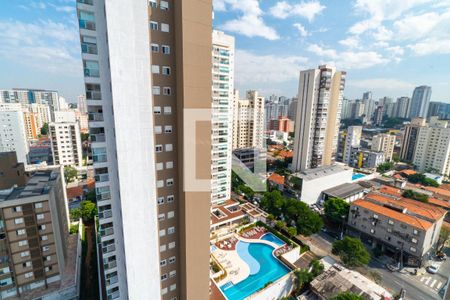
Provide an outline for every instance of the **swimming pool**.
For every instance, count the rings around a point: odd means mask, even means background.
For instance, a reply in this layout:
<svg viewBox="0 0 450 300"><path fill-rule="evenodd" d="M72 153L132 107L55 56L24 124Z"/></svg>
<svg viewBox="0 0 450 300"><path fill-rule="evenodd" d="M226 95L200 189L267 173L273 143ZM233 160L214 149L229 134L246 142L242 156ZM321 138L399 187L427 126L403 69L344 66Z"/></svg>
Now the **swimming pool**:
<svg viewBox="0 0 450 300"><path fill-rule="evenodd" d="M250 266L250 275L244 280L235 285L230 282L220 287L223 293L224 293L228 300L242 300L264 287L268 282L274 282L291 271L272 255L274 248L268 245L260 243L250 243L239 241L236 245L236 250L241 258Z"/></svg>
<svg viewBox="0 0 450 300"><path fill-rule="evenodd" d="M355 173L353 174L352 175L352 180L355 180L365 177L366 175L359 173Z"/></svg>
<svg viewBox="0 0 450 300"><path fill-rule="evenodd" d="M265 240L273 243L279 246L281 246L285 244L285 242L284 242L272 233L268 232L270 233L265 234L259 238L262 240Z"/></svg>

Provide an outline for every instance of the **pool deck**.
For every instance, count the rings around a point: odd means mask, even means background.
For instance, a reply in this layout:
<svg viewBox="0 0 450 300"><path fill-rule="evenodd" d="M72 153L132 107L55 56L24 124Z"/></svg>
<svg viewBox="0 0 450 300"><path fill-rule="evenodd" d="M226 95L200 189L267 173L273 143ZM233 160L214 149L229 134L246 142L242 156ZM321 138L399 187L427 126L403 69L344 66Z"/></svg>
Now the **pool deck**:
<svg viewBox="0 0 450 300"><path fill-rule="evenodd" d="M218 248L212 252L212 254L226 270L227 275L224 279L216 283L219 287L231 281L234 285L246 279L250 274L250 268L248 264L243 260L241 258L236 250L223 250ZM241 236L236 234L235 236L238 240L249 243L260 243L268 245L274 248L274 252L279 246L272 242L264 240L258 239L246 239Z"/></svg>

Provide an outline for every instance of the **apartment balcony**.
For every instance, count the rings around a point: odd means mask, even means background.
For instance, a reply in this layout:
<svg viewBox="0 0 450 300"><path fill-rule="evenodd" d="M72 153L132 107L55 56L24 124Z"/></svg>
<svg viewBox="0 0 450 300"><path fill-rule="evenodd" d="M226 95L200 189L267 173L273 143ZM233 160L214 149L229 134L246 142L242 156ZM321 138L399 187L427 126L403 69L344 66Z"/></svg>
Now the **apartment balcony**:
<svg viewBox="0 0 450 300"><path fill-rule="evenodd" d="M115 245L113 244L109 244L111 245L104 246L102 247L102 251L104 254L109 253L115 251Z"/></svg>
<svg viewBox="0 0 450 300"><path fill-rule="evenodd" d="M90 135L91 141L91 142L95 143L96 142L104 142L106 141L105 134L92 134ZM94 161L95 163L95 160Z"/></svg>
<svg viewBox="0 0 450 300"><path fill-rule="evenodd" d="M86 100L101 100L101 92L99 91L93 91L87 90L86 93Z"/></svg>
<svg viewBox="0 0 450 300"><path fill-rule="evenodd" d="M114 234L114 232L113 227L110 227L106 228L100 228L100 236L103 237L109 236Z"/></svg>
<svg viewBox="0 0 450 300"><path fill-rule="evenodd" d="M104 182L109 181L109 174L98 174L94 176L95 181L98 182Z"/></svg>
<svg viewBox="0 0 450 300"><path fill-rule="evenodd" d="M112 216L112 210L106 210L98 213L100 219L104 219L111 218Z"/></svg>
<svg viewBox="0 0 450 300"><path fill-rule="evenodd" d="M110 286L118 282L118 276L116 275L111 277L106 279L106 285L109 286Z"/></svg>
<svg viewBox="0 0 450 300"><path fill-rule="evenodd" d="M103 113L101 113L89 112L88 115L88 120L91 122L100 122L104 121Z"/></svg>
<svg viewBox="0 0 450 300"><path fill-rule="evenodd" d="M77 3L89 5L93 5L93 1L95 0L77 0Z"/></svg>
<svg viewBox="0 0 450 300"><path fill-rule="evenodd" d="M113 269L117 267L117 262L115 261L110 261L112 262L105 263L104 266L105 271Z"/></svg>
<svg viewBox="0 0 450 300"><path fill-rule="evenodd" d="M96 196L96 200L99 201L103 201L110 200L111 198L111 193L109 192L103 192L105 193L97 194Z"/></svg>
<svg viewBox="0 0 450 300"><path fill-rule="evenodd" d="M100 77L100 74L98 69L91 69L85 68L84 71L84 76L87 77Z"/></svg>

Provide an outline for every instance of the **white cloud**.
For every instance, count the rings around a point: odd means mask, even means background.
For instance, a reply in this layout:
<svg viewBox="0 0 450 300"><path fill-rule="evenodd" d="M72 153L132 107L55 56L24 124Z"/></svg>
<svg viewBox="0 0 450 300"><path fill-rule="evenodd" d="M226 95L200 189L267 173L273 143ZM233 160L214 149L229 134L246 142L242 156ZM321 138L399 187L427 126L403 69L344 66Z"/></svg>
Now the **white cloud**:
<svg viewBox="0 0 450 300"><path fill-rule="evenodd" d="M302 17L306 19L310 22L312 22L316 16L322 12L326 7L317 0L312 1L304 2L303 1L298 4L291 4L286 1L281 1L271 8L270 7L270 12L274 17L282 19L293 16L298 16Z"/></svg>
<svg viewBox="0 0 450 300"><path fill-rule="evenodd" d="M301 37L306 37L310 34L309 33L303 25L299 23L294 23L293 26L298 30Z"/></svg>
<svg viewBox="0 0 450 300"><path fill-rule="evenodd" d="M351 48L358 48L359 46L359 39L355 36L351 36L347 38L339 41L340 44L346 47Z"/></svg>
<svg viewBox="0 0 450 300"><path fill-rule="evenodd" d="M322 58L321 63L329 63L337 66L337 68L346 70L351 69L361 69L368 68L373 66L387 63L389 60L378 53L373 51L348 51L338 52L333 49L327 49L320 46L316 44L312 44L306 49L313 53Z"/></svg>
<svg viewBox="0 0 450 300"><path fill-rule="evenodd" d="M269 40L275 40L279 39L277 32L272 28L266 25L262 17L263 13L260 8L258 0L248 0L244 1L234 0L223 0L228 4L232 10L237 10L242 12L242 15L237 19L231 20L224 23L221 27L222 29L241 34L250 37L261 37L265 38Z"/></svg>
<svg viewBox="0 0 450 300"><path fill-rule="evenodd" d="M298 78L301 69L305 69L307 61L307 58L299 56L266 55L258 55L246 50L237 50L235 55L236 59L236 81L238 85L260 84L275 83L279 83Z"/></svg>
<svg viewBox="0 0 450 300"><path fill-rule="evenodd" d="M226 11L226 5L225 0L214 0L213 3L213 7L214 11Z"/></svg>
<svg viewBox="0 0 450 300"><path fill-rule="evenodd" d="M393 33L392 31L383 26L379 26L373 34L373 38L377 41L387 41L392 39L394 34Z"/></svg>
<svg viewBox="0 0 450 300"><path fill-rule="evenodd" d="M66 24L54 22L49 20L42 20L32 23L28 23L9 20L11 21L0 21L0 39L3 41L0 44L0 57L5 58L11 61L34 68L46 71L73 76L81 74L81 64L78 58L80 54L79 41L77 30L75 26L70 27Z"/></svg>
<svg viewBox="0 0 450 300"><path fill-rule="evenodd" d="M350 87L353 87L370 90L398 91L404 90L409 92L415 85L411 83L403 81L393 78L371 78L373 79L355 80L349 80L345 83Z"/></svg>
<svg viewBox="0 0 450 300"><path fill-rule="evenodd" d="M420 15L408 16L400 20L395 21L393 25L396 31L396 36L401 39L417 39L422 37L426 35L432 31L441 20L439 14L433 12Z"/></svg>
<svg viewBox="0 0 450 300"><path fill-rule="evenodd" d="M446 39L440 39L428 38L430 39L425 39L415 44L408 45L408 49L409 47L415 54L420 56L432 54L450 54L450 38Z"/></svg>

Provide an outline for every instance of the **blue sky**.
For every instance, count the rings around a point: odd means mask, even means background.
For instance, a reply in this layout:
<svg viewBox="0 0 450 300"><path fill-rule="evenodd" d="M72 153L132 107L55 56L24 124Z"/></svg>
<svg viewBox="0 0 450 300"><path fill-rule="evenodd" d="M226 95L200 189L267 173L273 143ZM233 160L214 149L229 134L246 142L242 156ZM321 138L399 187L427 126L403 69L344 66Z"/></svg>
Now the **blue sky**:
<svg viewBox="0 0 450 300"><path fill-rule="evenodd" d="M331 63L348 73L345 94L348 98L361 97L363 91L372 90L376 98L387 96L411 96L414 86L425 84L433 87L432 101L450 101L450 0L356 0L352 1L298 0L214 0L215 12L214 27L236 36L236 87L241 90L256 89L267 95L274 93L279 95L292 96L296 95L299 70L313 68L322 63ZM82 75L77 24L75 12L75 0L50 0L46 1L24 0L1 0L0 5L0 68L0 88L22 87L56 89L70 101L83 92Z"/></svg>

